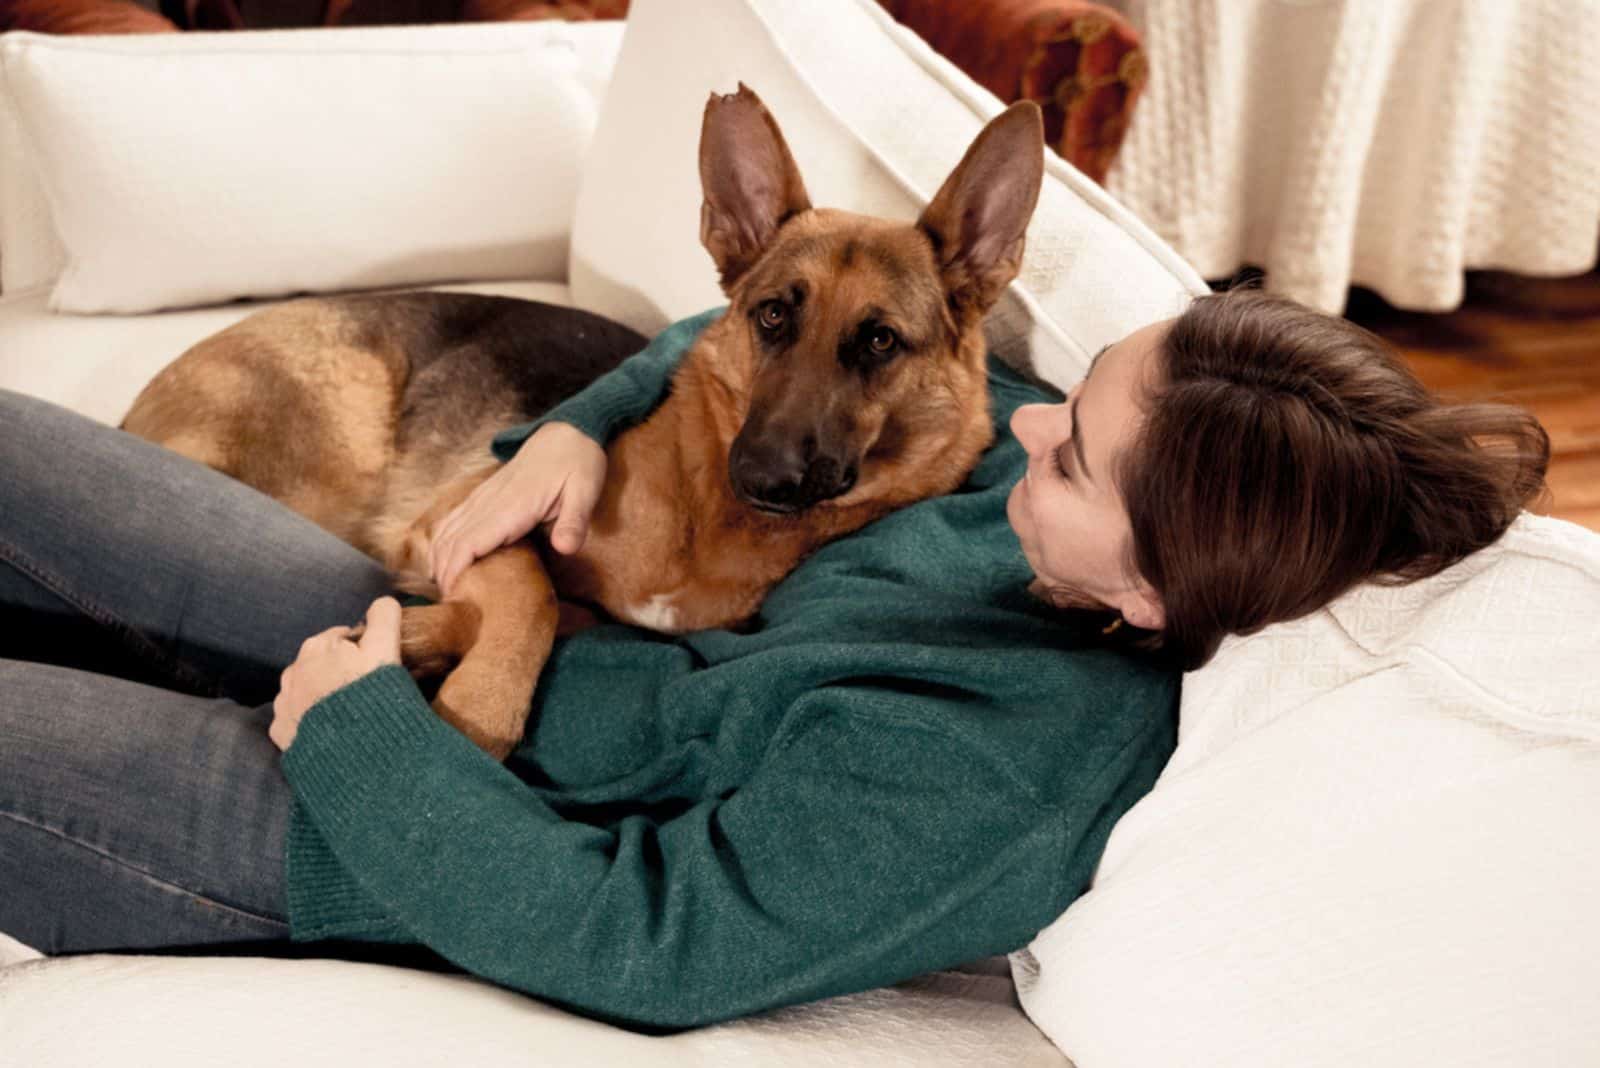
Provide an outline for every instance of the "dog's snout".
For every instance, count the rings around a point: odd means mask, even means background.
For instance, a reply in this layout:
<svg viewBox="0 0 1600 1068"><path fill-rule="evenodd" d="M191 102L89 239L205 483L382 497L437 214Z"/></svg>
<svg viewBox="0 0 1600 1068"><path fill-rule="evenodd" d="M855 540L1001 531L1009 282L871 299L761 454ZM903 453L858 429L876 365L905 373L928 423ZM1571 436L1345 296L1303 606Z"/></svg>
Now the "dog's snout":
<svg viewBox="0 0 1600 1068"><path fill-rule="evenodd" d="M773 513L789 514L840 495L853 487L857 476L856 464L842 462L818 450L814 438L778 438L746 440L741 435L730 452L729 474L734 490L739 497L756 508Z"/></svg>
<svg viewBox="0 0 1600 1068"><path fill-rule="evenodd" d="M747 502L759 508L775 512L792 512L804 507L803 494L809 466L802 443L771 439L764 441L736 441L730 455L730 477L736 493Z"/></svg>

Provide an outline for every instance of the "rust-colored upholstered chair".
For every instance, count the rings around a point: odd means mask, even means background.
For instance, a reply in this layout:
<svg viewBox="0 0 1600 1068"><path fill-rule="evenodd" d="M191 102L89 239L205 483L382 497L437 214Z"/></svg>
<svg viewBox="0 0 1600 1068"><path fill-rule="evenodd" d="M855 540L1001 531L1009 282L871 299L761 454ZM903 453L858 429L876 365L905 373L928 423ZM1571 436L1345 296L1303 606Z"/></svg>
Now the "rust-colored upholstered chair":
<svg viewBox="0 0 1600 1068"><path fill-rule="evenodd" d="M21 30L57 34L104 34L174 32L179 28L169 19L141 7L132 0L4 0L0 5L0 31Z"/></svg>
<svg viewBox="0 0 1600 1068"><path fill-rule="evenodd" d="M887 10L975 80L1006 102L1035 100L1044 110L1047 140L1058 153L1097 182L1103 180L1121 144L1134 107L1147 79L1146 59L1136 30L1118 13L1088 0L879 0Z"/></svg>

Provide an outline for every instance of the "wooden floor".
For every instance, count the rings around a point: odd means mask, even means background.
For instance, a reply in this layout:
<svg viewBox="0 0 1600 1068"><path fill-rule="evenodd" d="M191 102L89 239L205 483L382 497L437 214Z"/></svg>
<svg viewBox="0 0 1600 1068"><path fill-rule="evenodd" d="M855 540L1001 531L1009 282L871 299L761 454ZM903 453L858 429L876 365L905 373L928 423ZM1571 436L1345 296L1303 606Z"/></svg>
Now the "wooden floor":
<svg viewBox="0 0 1600 1068"><path fill-rule="evenodd" d="M1345 315L1388 339L1402 352L1422 380L1440 395L1455 400L1494 400L1526 406L1542 422L1551 438L1552 460L1548 474L1549 496L1532 508L1600 531L1600 272L1569 279L1531 279L1489 272L1468 275L1466 299L1457 311L1437 315L1396 311L1369 291L1354 290Z"/></svg>

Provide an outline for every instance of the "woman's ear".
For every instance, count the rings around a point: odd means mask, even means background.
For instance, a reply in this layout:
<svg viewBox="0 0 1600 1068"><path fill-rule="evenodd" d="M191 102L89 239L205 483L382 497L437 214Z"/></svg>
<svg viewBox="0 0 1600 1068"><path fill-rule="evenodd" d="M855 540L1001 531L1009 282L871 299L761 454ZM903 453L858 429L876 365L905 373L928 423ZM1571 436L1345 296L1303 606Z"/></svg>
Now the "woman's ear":
<svg viewBox="0 0 1600 1068"><path fill-rule="evenodd" d="M1164 606L1158 593L1143 580L1139 579L1134 588L1122 596L1116 606L1129 625L1145 630L1158 631L1164 629L1166 623Z"/></svg>

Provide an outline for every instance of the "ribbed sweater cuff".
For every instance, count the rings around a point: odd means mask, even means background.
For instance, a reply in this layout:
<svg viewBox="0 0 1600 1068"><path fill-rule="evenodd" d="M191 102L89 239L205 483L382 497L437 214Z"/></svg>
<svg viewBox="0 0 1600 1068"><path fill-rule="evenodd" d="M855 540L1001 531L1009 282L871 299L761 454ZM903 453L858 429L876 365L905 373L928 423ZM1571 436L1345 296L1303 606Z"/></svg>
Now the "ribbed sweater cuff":
<svg viewBox="0 0 1600 1068"><path fill-rule="evenodd" d="M608 443L613 427L631 411L631 398L617 396L612 403L606 403L607 398L602 397L599 404L558 408L532 421L505 429L497 434L491 442L491 451L498 460L508 463L537 429L549 422L563 422L572 425L604 447Z"/></svg>
<svg viewBox="0 0 1600 1068"><path fill-rule="evenodd" d="M405 929L365 892L358 880L347 871L329 845L322 828L335 830L363 820L363 810L374 800L369 796L416 766L419 755L438 744L438 732L454 733L432 711L404 667L388 664L340 688L313 705L302 720L295 740L283 757L283 769L296 796L286 847L288 906L292 937L297 941L345 937L373 941L413 941Z"/></svg>
<svg viewBox="0 0 1600 1068"><path fill-rule="evenodd" d="M623 429L647 417L661 401L683 356L699 335L722 315L726 308L719 307L677 322L664 329L644 349L537 419L502 431L491 442L491 451L502 463L510 460L534 431L547 422L558 421L571 424L604 447Z"/></svg>
<svg viewBox="0 0 1600 1068"><path fill-rule="evenodd" d="M293 802L286 851L287 897L292 941L344 940L410 943L417 940L400 924L385 913L340 863L298 799Z"/></svg>

